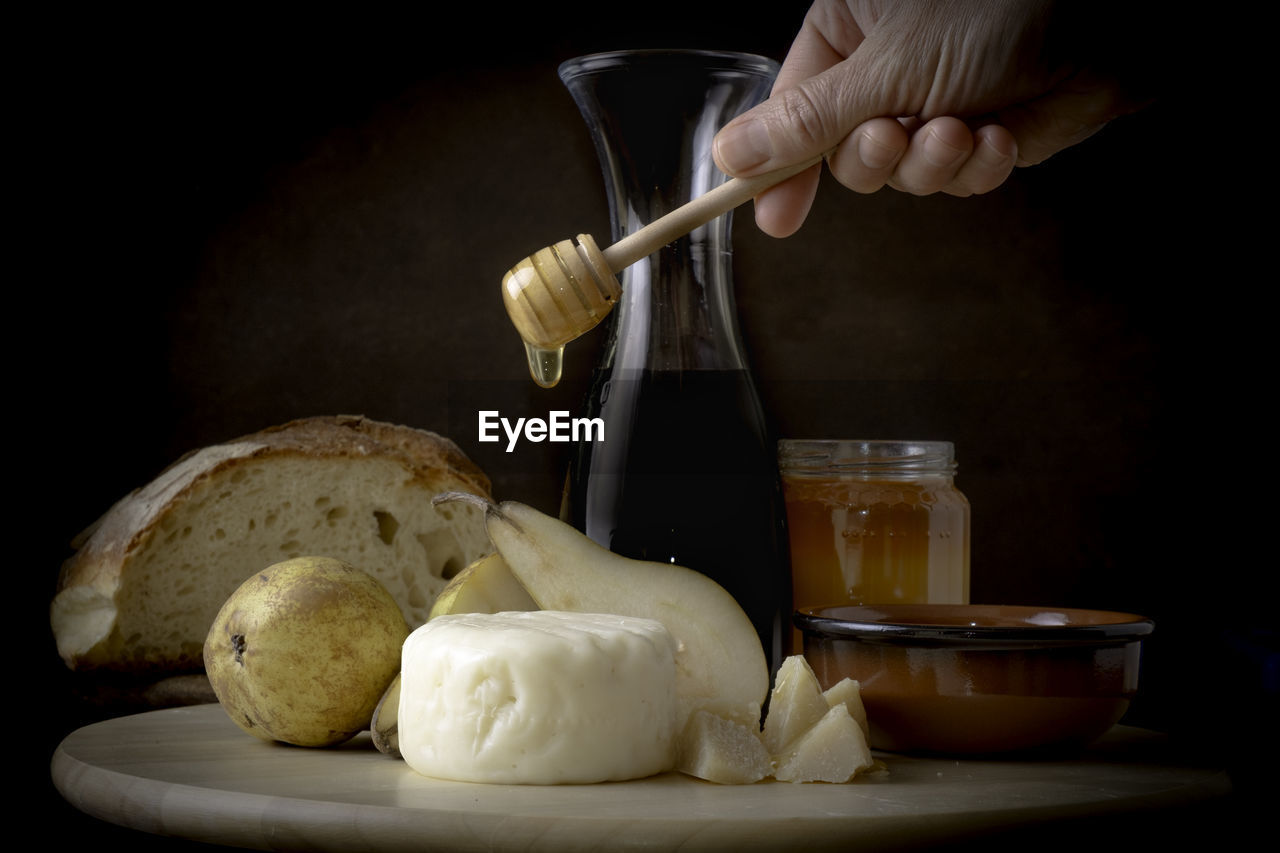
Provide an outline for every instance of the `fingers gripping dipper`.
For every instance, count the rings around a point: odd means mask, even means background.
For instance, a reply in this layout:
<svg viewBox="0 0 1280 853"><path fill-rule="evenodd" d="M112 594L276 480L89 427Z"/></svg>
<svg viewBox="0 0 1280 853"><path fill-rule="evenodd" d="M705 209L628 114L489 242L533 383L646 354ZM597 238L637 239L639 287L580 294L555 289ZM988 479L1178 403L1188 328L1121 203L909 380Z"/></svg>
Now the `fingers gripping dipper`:
<svg viewBox="0 0 1280 853"><path fill-rule="evenodd" d="M590 235L579 234L576 244L569 239L544 248L516 264L503 279L503 300L509 315L525 344L531 375L540 386L552 387L560 380L564 345L597 326L612 309L622 292L615 274L698 227L753 198L761 192L821 162L820 157L789 167L752 177L734 178L632 233L602 251Z"/></svg>

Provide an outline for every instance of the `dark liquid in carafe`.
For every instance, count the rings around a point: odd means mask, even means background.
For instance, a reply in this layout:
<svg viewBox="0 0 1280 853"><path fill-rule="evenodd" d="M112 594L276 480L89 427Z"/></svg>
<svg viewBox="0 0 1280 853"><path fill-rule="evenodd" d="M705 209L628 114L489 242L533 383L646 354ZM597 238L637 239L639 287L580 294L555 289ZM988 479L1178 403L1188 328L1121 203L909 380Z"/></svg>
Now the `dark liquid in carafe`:
<svg viewBox="0 0 1280 853"><path fill-rule="evenodd" d="M646 371L636 379L597 379L591 394L588 416L605 418L605 441L581 444L570 471L567 499L569 521L608 549L631 558L676 563L710 576L734 596L755 625L772 670L781 662L783 636L789 636L790 591L782 501L774 454L751 381L745 371L687 370L683 371Z"/></svg>

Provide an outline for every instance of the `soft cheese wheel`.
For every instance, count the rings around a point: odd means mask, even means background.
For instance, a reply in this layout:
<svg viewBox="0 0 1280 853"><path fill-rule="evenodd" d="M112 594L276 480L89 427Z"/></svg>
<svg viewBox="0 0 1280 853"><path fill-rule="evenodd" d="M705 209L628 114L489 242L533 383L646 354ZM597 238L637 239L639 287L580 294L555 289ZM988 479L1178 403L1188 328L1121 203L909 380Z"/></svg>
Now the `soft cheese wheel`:
<svg viewBox="0 0 1280 853"><path fill-rule="evenodd" d="M611 615L534 611L439 616L415 630L403 644L398 728L401 755L412 768L423 775L459 781L519 784L592 783L640 778L672 769L677 711L673 638L664 626L655 620Z"/></svg>

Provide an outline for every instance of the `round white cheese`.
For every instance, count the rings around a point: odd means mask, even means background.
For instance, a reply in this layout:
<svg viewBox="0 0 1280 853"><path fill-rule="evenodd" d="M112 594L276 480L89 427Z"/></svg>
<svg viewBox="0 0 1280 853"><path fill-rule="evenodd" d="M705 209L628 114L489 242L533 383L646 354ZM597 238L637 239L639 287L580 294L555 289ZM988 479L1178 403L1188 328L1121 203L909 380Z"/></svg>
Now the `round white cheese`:
<svg viewBox="0 0 1280 853"><path fill-rule="evenodd" d="M440 616L417 628L403 645L398 730L400 752L412 769L426 776L461 781L519 784L592 783L640 778L672 769L677 722L675 641L660 621L611 615L534 611Z"/></svg>

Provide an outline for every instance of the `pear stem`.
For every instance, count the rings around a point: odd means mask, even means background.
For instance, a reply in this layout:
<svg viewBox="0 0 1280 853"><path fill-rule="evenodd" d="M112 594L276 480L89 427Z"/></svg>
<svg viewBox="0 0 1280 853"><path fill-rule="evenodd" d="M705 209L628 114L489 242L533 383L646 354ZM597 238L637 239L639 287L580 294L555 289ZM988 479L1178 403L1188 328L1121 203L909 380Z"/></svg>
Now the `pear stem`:
<svg viewBox="0 0 1280 853"><path fill-rule="evenodd" d="M459 491L451 491L435 495L432 500L433 506L442 503L455 501L470 504L485 510L486 519L498 519L502 522L523 533L523 529L510 516L503 512L501 505L484 497L471 493Z"/></svg>
<svg viewBox="0 0 1280 853"><path fill-rule="evenodd" d="M435 495L432 500L432 506L448 502L459 502L468 503L488 511L496 508L495 504L487 498L467 492L459 491L450 491Z"/></svg>

